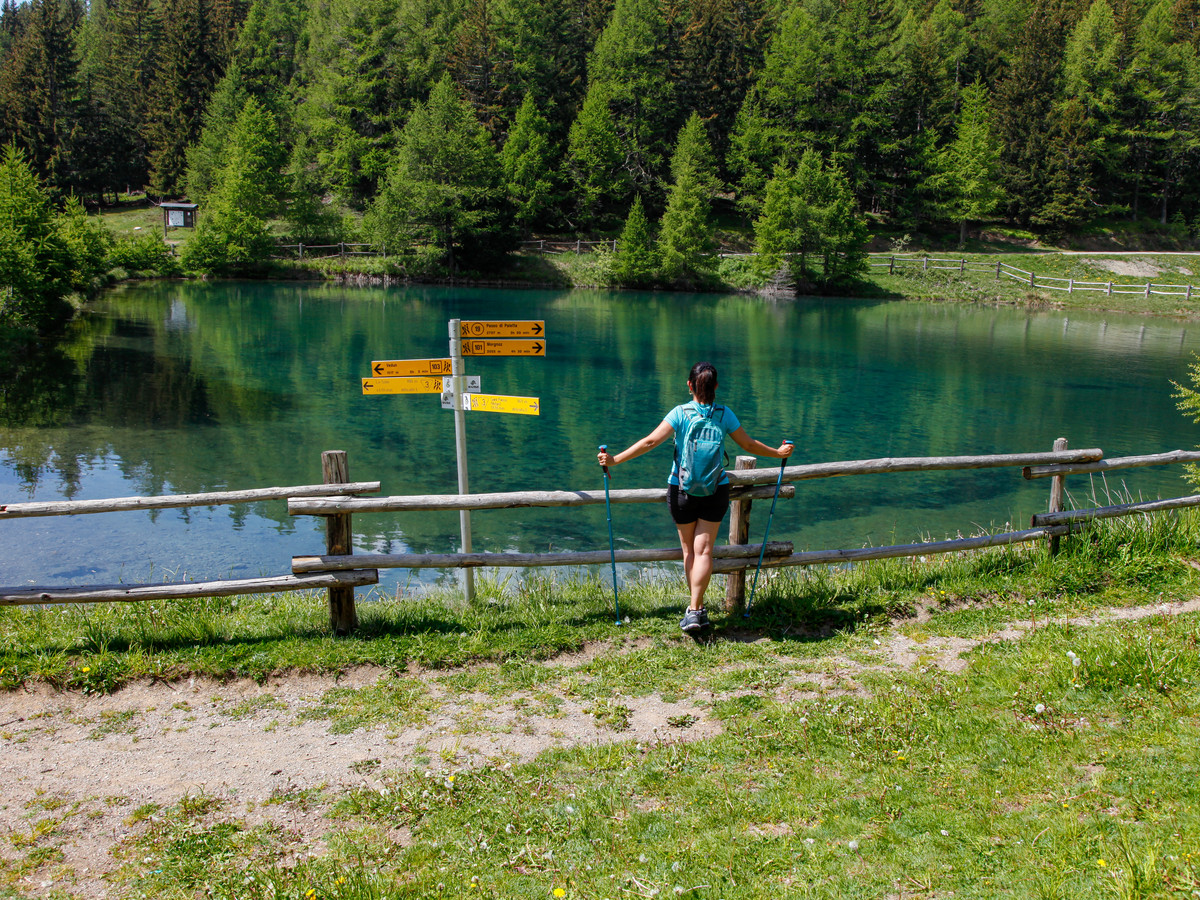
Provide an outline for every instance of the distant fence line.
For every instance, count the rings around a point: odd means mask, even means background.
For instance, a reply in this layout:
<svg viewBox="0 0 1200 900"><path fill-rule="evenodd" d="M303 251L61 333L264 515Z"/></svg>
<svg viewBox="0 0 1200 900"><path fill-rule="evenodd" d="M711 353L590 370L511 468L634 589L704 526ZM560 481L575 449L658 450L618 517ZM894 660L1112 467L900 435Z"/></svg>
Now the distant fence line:
<svg viewBox="0 0 1200 900"><path fill-rule="evenodd" d="M353 513L494 508L523 508L603 504L603 491L521 491L490 494L360 497L380 490L380 482L350 482L345 451L322 453L323 484L147 497L0 504L0 520L9 519L257 502L286 498L290 515L318 515L326 520L326 553L292 557L291 574L261 578L174 583L0 588L0 606L132 601L242 595L308 589L328 590L331 628L340 635L357 627L353 588L378 583L380 568L516 568L607 564L611 558L606 550L536 553L353 554L351 520ZM778 470L754 470L754 457L738 457L737 468L730 471L732 510L728 544L714 550L714 572L729 574L725 604L733 610L744 601L744 575L763 551L762 565L767 568L849 563L888 558L917 557L1048 540L1053 553L1060 538L1093 519L1147 514L1161 510L1200 506L1200 495L1069 511L1064 511L1065 477L1139 467L1200 461L1198 450L1104 459L1101 449L1068 450L1062 438L1051 452L973 456L888 458L818 463L783 467L781 497L795 496L795 482L832 477L907 472L955 471L1020 466L1025 479L1052 478L1048 511L1034 516L1029 529L892 546L795 551L790 541L774 541L765 546L746 542L751 499L773 496ZM622 563L681 560L680 547L621 550L616 555ZM611 491L613 503L664 502L667 491L658 488Z"/></svg>
<svg viewBox="0 0 1200 900"><path fill-rule="evenodd" d="M941 270L964 274L968 271L994 271L997 281L1003 276L1025 284L1031 288L1067 292L1099 292L1108 295L1121 294L1149 296L1154 295L1182 297L1188 303L1195 295L1200 297L1200 289L1190 284L1179 285L1150 282L1126 284L1111 281L1097 282L1047 276L1023 270L999 260L992 264L964 259L947 259L924 256L907 256L892 254L870 254L867 266L874 268L887 267L890 274L915 268L919 265L922 271Z"/></svg>
<svg viewBox="0 0 1200 900"><path fill-rule="evenodd" d="M1067 292L1097 292L1106 294L1177 296L1188 302L1200 294L1200 288L1192 284L1095 282L1041 275L1021 269L999 260L994 263L985 263L961 257L957 259L896 254L868 253L868 268L888 267L889 274L911 270L919 264L922 271L953 271L963 275L968 271L994 272L996 279L1006 277L1027 285L1031 288ZM289 255L274 255L275 259L342 258L361 256L388 256L386 246L363 243L340 242L335 244L277 244L275 250ZM616 254L618 239L587 241L580 239L570 241L537 239L521 241L520 248L544 254L580 253L600 246ZM752 252L722 253L722 256L749 257L758 255Z"/></svg>

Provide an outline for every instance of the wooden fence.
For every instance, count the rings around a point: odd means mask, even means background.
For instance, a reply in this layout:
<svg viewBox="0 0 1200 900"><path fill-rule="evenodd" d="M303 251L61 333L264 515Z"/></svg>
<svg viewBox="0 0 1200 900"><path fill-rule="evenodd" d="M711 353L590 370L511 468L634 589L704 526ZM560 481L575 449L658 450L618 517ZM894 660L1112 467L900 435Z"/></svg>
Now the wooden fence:
<svg viewBox="0 0 1200 900"><path fill-rule="evenodd" d="M602 565L610 563L609 550L544 553L353 554L351 516L375 512L587 506L606 503L604 491L528 491L458 495L361 496L379 492L380 482L350 482L344 451L322 453L323 484L315 485L102 500L13 503L0 505L0 520L35 517L217 505L286 499L289 515L318 515L326 520L326 554L292 557L290 575L236 580L97 586L0 588L0 605L89 603L239 595L310 589L328 590L331 628L340 635L357 627L353 588L378 583L379 568L505 568ZM763 551L762 565L767 568L850 563L878 559L932 555L1047 540L1054 551L1060 538L1084 522L1200 505L1200 495L1068 511L1063 509L1066 476L1200 461L1200 451L1184 451L1106 459L1100 449L1068 450L1062 438L1051 452L976 456L887 458L784 466L780 497L793 498L796 482L834 477L907 472L956 471L1019 466L1025 479L1052 478L1048 512L1035 515L1028 529L940 541L873 547L795 551L791 542L747 543L748 518L752 500L773 497L778 470L755 470L753 457L740 457L730 474L732 506L729 543L714 550L714 572L727 574L726 606L734 610L743 602L744 575ZM680 561L680 547L616 551L618 563ZM611 503L663 503L666 488L610 490Z"/></svg>
<svg viewBox="0 0 1200 900"><path fill-rule="evenodd" d="M541 240L529 240L520 242L522 249L536 251L543 254L549 253L554 254L574 252L572 253L579 254L588 249L600 247L616 252L618 243L616 239L595 241L585 241L581 240L569 241Z"/></svg>
<svg viewBox="0 0 1200 900"><path fill-rule="evenodd" d="M281 259L329 258L336 257L343 258L355 256L387 256L386 247L378 247L372 244L364 243L351 243L342 242L334 244L277 244L274 249L289 254L285 256L276 255L272 258Z"/></svg>
<svg viewBox="0 0 1200 900"><path fill-rule="evenodd" d="M867 265L874 268L887 267L890 275L898 271L953 271L963 275L968 271L981 271L994 272L996 280L1006 277L1027 285L1032 289L1055 290L1069 293L1080 292L1097 292L1109 295L1118 294L1141 295L1148 298L1153 295L1181 297L1187 303L1195 296L1200 297L1200 289L1190 284L1177 285L1150 282L1126 284L1114 282L1093 282L1042 275L1020 269L1000 260L992 264L964 259L945 259L926 256L915 257L892 254L870 254Z"/></svg>

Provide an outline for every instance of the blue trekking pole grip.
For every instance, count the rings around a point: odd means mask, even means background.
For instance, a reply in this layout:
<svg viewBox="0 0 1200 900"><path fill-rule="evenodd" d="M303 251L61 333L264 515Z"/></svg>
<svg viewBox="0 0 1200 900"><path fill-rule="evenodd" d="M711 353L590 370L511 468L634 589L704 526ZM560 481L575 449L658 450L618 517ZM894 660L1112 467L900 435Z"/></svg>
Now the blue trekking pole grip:
<svg viewBox="0 0 1200 900"><path fill-rule="evenodd" d="M602 465L604 477L606 510L610 548L615 612L617 625L621 625L617 580L617 575L615 563L615 546L613 533L609 487L610 474L608 466ZM600 445L598 449L602 453L607 453L607 445Z"/></svg>
<svg viewBox="0 0 1200 900"><path fill-rule="evenodd" d="M771 507L769 513L762 544L750 595L745 607L744 617L749 617L751 607L753 603L754 596L768 538L782 479L783 471L788 457L781 457L779 470ZM794 442L789 439L784 439L783 443L794 446Z"/></svg>

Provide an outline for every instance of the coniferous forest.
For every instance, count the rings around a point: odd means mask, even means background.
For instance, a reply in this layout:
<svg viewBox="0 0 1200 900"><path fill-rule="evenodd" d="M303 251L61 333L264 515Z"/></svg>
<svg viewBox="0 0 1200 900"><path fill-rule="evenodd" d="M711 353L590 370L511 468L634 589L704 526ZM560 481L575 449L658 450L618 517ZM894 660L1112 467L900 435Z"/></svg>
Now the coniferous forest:
<svg viewBox="0 0 1200 900"><path fill-rule="evenodd" d="M1055 235L1122 218L1200 227L1200 0L90 0L5 0L0 20L0 143L14 147L52 195L108 204L128 190L203 203L208 224L188 251L196 271L237 267L230 246L251 257L272 240L265 222L283 222L294 241L360 237L394 249L434 246L451 267L466 258L477 271L531 234L623 235L619 280L681 279L712 257L714 210L743 226L765 259L812 258L817 276L835 280L850 263L829 248L861 246L867 224L895 229L939 228L956 234L985 219Z"/></svg>

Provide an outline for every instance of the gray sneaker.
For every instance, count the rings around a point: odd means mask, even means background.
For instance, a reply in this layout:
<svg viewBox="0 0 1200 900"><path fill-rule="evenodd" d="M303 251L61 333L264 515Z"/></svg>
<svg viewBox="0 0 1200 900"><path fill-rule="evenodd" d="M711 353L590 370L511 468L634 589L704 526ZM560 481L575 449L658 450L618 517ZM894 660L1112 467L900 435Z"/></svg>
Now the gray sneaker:
<svg viewBox="0 0 1200 900"><path fill-rule="evenodd" d="M684 632L691 633L700 631L708 627L710 623L708 617L706 609L702 608L697 610L689 609L686 610L680 627Z"/></svg>

